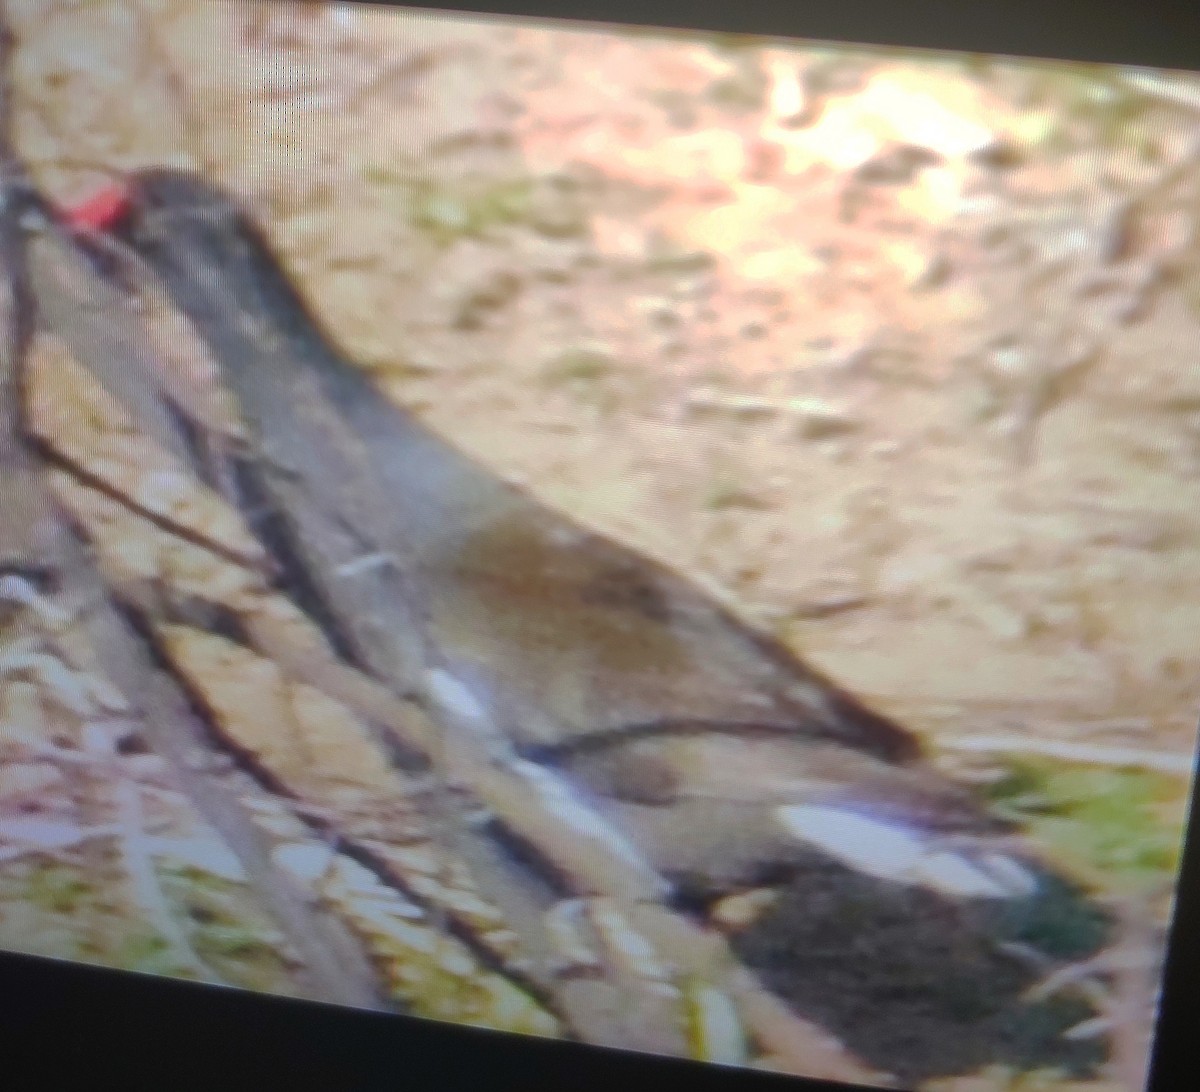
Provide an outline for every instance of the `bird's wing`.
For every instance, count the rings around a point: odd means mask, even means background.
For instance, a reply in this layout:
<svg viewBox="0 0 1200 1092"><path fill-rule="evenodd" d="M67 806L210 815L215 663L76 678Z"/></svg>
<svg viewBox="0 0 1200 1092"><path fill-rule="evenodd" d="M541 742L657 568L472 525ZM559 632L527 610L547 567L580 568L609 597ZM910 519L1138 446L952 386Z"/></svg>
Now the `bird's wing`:
<svg viewBox="0 0 1200 1092"><path fill-rule="evenodd" d="M540 704L543 724L526 718L522 743L553 748L595 735L614 732L724 724L779 730L804 738L829 739L889 758L908 755L913 742L906 732L866 709L775 641L747 625L687 579L627 547L589 531L528 499L511 494L489 521L472 526L449 548L427 562L433 632L472 663L485 687L502 680L525 717Z"/></svg>
<svg viewBox="0 0 1200 1092"><path fill-rule="evenodd" d="M834 740L890 759L916 755L914 738L808 667L779 642L745 623L694 582L631 548L583 526L485 468L394 404L351 365L320 350L303 353L353 435L369 450L371 467L394 509L394 538L402 540L426 595L431 636L523 746L553 748L591 735L665 725L736 724Z"/></svg>

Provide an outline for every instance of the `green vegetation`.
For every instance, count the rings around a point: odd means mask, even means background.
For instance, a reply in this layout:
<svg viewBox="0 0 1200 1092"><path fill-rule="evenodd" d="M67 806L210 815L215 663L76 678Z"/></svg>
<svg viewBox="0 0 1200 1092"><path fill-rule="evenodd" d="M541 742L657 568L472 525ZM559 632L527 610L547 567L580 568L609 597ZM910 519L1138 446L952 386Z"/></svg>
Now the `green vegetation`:
<svg viewBox="0 0 1200 1092"><path fill-rule="evenodd" d="M602 415L610 415L621 409L624 385L620 383L619 365L615 358L602 348L579 345L564 350L551 358L543 365L540 373L542 382L548 387L568 390L581 404L589 406Z"/></svg>
<svg viewBox="0 0 1200 1092"><path fill-rule="evenodd" d="M748 509L761 509L767 507L764 501L746 484L744 475L726 469L722 469L715 472L706 492L703 502L705 508L714 511L719 511L733 508Z"/></svg>
<svg viewBox="0 0 1200 1092"><path fill-rule="evenodd" d="M553 175L541 178L527 176L504 178L482 176L451 180L444 179L408 181L394 179L392 184L401 187L400 204L412 226L445 247L463 238L486 238L505 228L520 224L549 237L570 238L585 234L588 226L587 208L574 181L566 176Z"/></svg>
<svg viewBox="0 0 1200 1092"><path fill-rule="evenodd" d="M757 63L751 64L743 63L736 72L714 82L708 90L707 97L714 106L734 114L749 114L763 109L769 89L767 78Z"/></svg>
<svg viewBox="0 0 1200 1092"><path fill-rule="evenodd" d="M655 273L689 275L706 272L712 268L715 263L715 257L707 251L682 248L670 239L660 238L651 240L644 268L647 273Z"/></svg>
<svg viewBox="0 0 1200 1092"><path fill-rule="evenodd" d="M464 237L476 237L486 234L490 229L518 222L528 217L530 188L527 180L513 182L501 181L455 189L434 183L418 184L411 192L409 210L410 220L416 228L429 234L445 245Z"/></svg>
<svg viewBox="0 0 1200 1092"><path fill-rule="evenodd" d="M28 898L31 903L54 913L71 914L79 912L92 893L92 888L84 879L79 869L55 863L49 863L42 867L33 868L28 879Z"/></svg>
<svg viewBox="0 0 1200 1092"><path fill-rule="evenodd" d="M1140 149L1144 158L1155 161L1159 158L1158 137L1162 131L1161 118L1156 118L1156 100L1127 83L1113 67L1099 65L1032 64L1017 71L1016 104L1030 113L1045 113L1045 124L1034 138L1042 154L1065 155L1084 149L1110 148L1119 152L1131 147Z"/></svg>
<svg viewBox="0 0 1200 1092"><path fill-rule="evenodd" d="M137 931L119 943L111 956L111 962L121 969L171 977L192 978L197 977L192 969L181 965L179 958L163 938L152 932Z"/></svg>
<svg viewBox="0 0 1200 1092"><path fill-rule="evenodd" d="M615 372L615 363L610 355L601 350L584 347L577 347L567 349L550 360L543 369L542 377L549 386L582 382L586 383L599 381L609 377Z"/></svg>
<svg viewBox="0 0 1200 1092"><path fill-rule="evenodd" d="M195 868L177 867L163 870L164 890L169 896L195 953L230 982L243 987L291 994L286 957L281 950L283 939L258 905L249 888Z"/></svg>
<svg viewBox="0 0 1200 1092"><path fill-rule="evenodd" d="M1151 892L1171 880L1178 868L1186 798L1181 780L1148 771L1071 766L1050 760L1021 760L1010 767L1008 776L990 790L997 810L1025 824L1035 838L1082 878L1098 878L1112 886L1114 894Z"/></svg>

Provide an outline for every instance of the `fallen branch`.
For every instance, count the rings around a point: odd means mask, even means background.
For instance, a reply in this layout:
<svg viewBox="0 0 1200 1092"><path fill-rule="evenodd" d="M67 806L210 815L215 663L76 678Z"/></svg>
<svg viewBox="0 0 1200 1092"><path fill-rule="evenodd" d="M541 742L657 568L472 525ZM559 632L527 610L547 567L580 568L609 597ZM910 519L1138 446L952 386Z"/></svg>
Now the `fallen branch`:
<svg viewBox="0 0 1200 1092"><path fill-rule="evenodd" d="M46 470L29 444L24 402L25 354L43 313L31 287L25 232L19 218L35 202L29 176L11 144L13 91L9 80L14 42L6 11L0 6L0 513L0 573L46 576L60 603L95 604L76 624L97 661L96 673L126 696L150 744L170 763L175 779L203 817L238 855L256 892L273 913L302 962L300 974L310 995L366 1008L385 1007L372 970L339 923L310 907L303 893L272 866L269 843L232 793L188 766L188 758L209 748L203 729L172 682L150 664L144 646L113 607L86 554L65 523L47 485ZM136 401L140 393L130 382L139 360L113 361L111 373ZM174 451L184 449L163 436Z"/></svg>

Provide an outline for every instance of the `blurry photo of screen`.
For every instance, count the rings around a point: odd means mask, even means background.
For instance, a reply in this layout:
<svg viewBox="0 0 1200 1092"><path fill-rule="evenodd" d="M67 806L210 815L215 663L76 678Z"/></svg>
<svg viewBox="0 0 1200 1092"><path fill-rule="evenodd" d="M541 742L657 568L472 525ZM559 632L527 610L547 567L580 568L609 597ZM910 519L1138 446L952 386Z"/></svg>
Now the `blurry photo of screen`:
<svg viewBox="0 0 1200 1092"><path fill-rule="evenodd" d="M930 1092L1139 1092L1145 1085L1197 742L1200 554L1200 77L1161 70L325 3L7 0L7 185L0 263L23 335L4 351L0 498L0 949L489 1028L809 1077Z"/></svg>

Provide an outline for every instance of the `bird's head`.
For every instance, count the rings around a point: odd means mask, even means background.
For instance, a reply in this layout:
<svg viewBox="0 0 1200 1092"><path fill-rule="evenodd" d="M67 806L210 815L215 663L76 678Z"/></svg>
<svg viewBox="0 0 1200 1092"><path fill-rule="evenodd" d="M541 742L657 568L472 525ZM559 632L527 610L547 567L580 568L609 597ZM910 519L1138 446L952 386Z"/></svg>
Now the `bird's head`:
<svg viewBox="0 0 1200 1092"><path fill-rule="evenodd" d="M150 168L124 174L79 203L60 209L62 220L72 229L84 235L101 233L142 238L152 236L166 224L196 232L208 227L210 241L215 242L239 231L248 221L236 198L220 187L191 172L170 168Z"/></svg>
<svg viewBox="0 0 1200 1092"><path fill-rule="evenodd" d="M314 321L306 303L298 294L263 232L231 192L190 172L169 168L151 168L130 173L76 206L60 211L61 219L84 240L103 238L115 242L175 287L172 294L193 319L217 325L234 314L255 319L269 328L292 330Z"/></svg>

